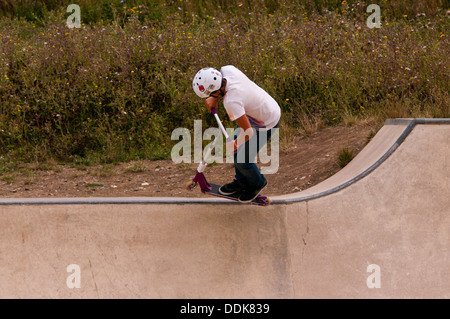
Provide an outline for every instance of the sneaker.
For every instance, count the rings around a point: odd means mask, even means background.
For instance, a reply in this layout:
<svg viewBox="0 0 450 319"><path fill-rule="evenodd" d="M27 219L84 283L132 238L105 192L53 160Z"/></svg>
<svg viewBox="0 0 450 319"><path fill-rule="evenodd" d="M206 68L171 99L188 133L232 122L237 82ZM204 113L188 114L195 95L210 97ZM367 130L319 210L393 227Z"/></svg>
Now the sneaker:
<svg viewBox="0 0 450 319"><path fill-rule="evenodd" d="M233 181L233 182L225 184L219 188L219 193L223 195L231 195L237 192L243 191L242 190L242 188L239 183L235 178Z"/></svg>
<svg viewBox="0 0 450 319"><path fill-rule="evenodd" d="M241 195L239 198L239 202L245 203L253 201L259 194L267 185L267 180L265 180L263 186L255 190L245 190Z"/></svg>

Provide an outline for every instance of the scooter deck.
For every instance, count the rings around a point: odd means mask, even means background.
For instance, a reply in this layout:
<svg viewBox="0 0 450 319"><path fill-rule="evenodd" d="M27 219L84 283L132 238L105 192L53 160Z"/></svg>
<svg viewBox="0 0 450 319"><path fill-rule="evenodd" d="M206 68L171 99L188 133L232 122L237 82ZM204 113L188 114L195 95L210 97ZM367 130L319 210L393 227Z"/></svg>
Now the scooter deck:
<svg viewBox="0 0 450 319"><path fill-rule="evenodd" d="M239 202L239 199L240 193L236 193L231 195L224 195L219 193L219 189L221 185L214 184L210 183L209 185L213 188L210 190L202 190L203 193L223 198L228 199ZM267 206L270 204L270 200L267 196L259 195L252 201L247 203L242 203L245 204L249 204L261 206Z"/></svg>

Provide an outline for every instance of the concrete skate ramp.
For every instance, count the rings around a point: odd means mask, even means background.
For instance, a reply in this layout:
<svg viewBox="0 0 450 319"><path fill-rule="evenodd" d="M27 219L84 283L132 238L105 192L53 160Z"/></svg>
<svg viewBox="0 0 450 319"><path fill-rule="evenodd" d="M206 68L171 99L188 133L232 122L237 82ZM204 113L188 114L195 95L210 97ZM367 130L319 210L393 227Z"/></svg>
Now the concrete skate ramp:
<svg viewBox="0 0 450 319"><path fill-rule="evenodd" d="M323 183L305 191L273 198L273 205L266 207L243 205L212 198L114 198L34 199L0 199L0 298L450 298L450 266L448 249L450 245L450 119L389 120L367 146L347 167ZM71 264L79 265L79 272L66 271ZM67 279L70 283L80 282L81 288L68 288Z"/></svg>

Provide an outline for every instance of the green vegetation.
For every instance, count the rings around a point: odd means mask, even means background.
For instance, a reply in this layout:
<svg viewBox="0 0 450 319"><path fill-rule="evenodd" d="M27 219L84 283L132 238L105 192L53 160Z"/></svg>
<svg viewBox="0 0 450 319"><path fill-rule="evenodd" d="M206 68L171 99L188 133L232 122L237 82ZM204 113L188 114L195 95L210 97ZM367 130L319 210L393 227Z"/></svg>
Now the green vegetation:
<svg viewBox="0 0 450 319"><path fill-rule="evenodd" d="M337 162L340 168L342 168L346 166L354 157L355 156L353 150L352 150L348 148L342 148L338 153L337 158Z"/></svg>
<svg viewBox="0 0 450 319"><path fill-rule="evenodd" d="M367 136L366 139L366 143L369 143L373 138L376 134L377 133L373 130L371 130Z"/></svg>
<svg viewBox="0 0 450 319"><path fill-rule="evenodd" d="M94 183L90 183L85 186L87 187L92 188L99 187L103 187L104 185L102 184Z"/></svg>
<svg viewBox="0 0 450 319"><path fill-rule="evenodd" d="M141 160L140 160L131 164L126 170L128 172L137 173L141 173L145 171L147 169L146 166L145 162Z"/></svg>
<svg viewBox="0 0 450 319"><path fill-rule="evenodd" d="M307 132L319 125L353 124L360 117L449 117L449 34L448 0L392 1L380 0L382 28L368 29L366 6L372 2L312 0L300 2L283 0L227 1L209 2L198 0L168 1L150 0L132 1L80 0L82 28L69 29L66 25L68 0L0 0L0 161L6 163L12 160L36 162L52 159L78 166L135 160L168 158L174 142L170 140L172 129L179 127L193 128L193 120L204 119L204 127L215 126L214 119L206 114L203 103L192 90L191 81L198 69L208 66L219 68L232 63L270 93L279 103L283 111L282 128L291 133L297 129ZM223 111L219 110L226 126L231 127Z"/></svg>

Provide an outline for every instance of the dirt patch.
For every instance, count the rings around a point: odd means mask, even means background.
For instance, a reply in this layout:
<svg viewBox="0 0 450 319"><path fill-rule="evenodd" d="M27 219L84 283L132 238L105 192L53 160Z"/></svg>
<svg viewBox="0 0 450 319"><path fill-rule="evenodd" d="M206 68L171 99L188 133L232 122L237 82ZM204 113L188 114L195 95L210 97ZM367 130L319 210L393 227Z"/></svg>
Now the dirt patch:
<svg viewBox="0 0 450 319"><path fill-rule="evenodd" d="M139 161L114 165L105 165L82 167L73 167L69 165L54 165L50 167L40 167L32 170L23 168L13 174L9 173L0 176L0 197L9 198L54 197L123 197L127 196L168 197L200 197L204 196L198 188L191 191L186 190L186 184L194 177L198 164L176 164L169 160ZM337 153L343 148L348 148L356 154L367 144L369 135L378 129L375 124L360 124L347 127L329 127L318 131L308 136L296 136L290 139L289 144L280 151L280 165L277 174L265 175L269 183L263 194L270 195L285 194L303 190L319 183L339 171L340 167L337 163ZM222 184L233 180L234 168L232 164L216 164L206 168L205 175L209 182Z"/></svg>

